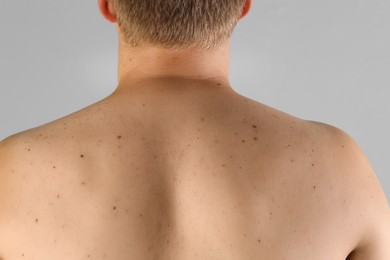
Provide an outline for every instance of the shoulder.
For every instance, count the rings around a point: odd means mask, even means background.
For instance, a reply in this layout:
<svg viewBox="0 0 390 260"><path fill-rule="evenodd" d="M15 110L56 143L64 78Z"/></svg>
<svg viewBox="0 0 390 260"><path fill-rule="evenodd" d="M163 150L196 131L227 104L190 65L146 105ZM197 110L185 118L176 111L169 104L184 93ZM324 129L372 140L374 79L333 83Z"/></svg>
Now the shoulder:
<svg viewBox="0 0 390 260"><path fill-rule="evenodd" d="M318 122L307 121L311 128L311 132L319 134L318 143L322 150L322 156L325 156L328 167L328 177L337 179L339 180L338 195L345 202L342 211L344 215L356 236L356 240L354 244L353 251L348 259L370 259L381 260L390 259L390 250L388 246L390 243L390 211L388 201L374 170L364 152L357 142L346 132L334 126Z"/></svg>

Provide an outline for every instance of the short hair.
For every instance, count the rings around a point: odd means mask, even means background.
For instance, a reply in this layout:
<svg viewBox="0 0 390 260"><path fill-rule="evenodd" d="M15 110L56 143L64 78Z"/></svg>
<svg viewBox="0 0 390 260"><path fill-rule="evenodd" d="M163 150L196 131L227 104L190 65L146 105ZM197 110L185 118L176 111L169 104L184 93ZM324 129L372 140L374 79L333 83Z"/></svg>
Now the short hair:
<svg viewBox="0 0 390 260"><path fill-rule="evenodd" d="M133 47L159 47L170 50L174 50L184 48L196 48L206 51L213 51L227 42L231 37L234 30L240 19L246 0L109 0L113 7L120 31L127 45Z"/></svg>

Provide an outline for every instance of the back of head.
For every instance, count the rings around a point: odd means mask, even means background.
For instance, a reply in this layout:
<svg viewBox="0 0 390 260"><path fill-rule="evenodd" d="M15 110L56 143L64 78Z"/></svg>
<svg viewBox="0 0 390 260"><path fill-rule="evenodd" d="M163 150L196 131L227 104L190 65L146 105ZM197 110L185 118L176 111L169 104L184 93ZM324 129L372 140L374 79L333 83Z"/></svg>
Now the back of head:
<svg viewBox="0 0 390 260"><path fill-rule="evenodd" d="M239 20L246 2L246 0L109 0L113 7L123 39L129 47L146 47L153 46L171 50L194 47L206 51L212 51L224 44L229 40Z"/></svg>

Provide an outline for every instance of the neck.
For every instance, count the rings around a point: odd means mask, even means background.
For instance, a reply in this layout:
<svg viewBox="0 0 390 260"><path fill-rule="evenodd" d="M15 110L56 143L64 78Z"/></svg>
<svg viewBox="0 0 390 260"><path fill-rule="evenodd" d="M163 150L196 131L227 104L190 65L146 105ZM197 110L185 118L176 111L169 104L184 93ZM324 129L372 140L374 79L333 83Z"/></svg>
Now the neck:
<svg viewBox="0 0 390 260"><path fill-rule="evenodd" d="M155 47L145 48L129 48L120 42L119 51L118 78L118 89L133 88L136 82L151 80L157 80L161 78L165 78L174 79L207 81L214 82L218 81L221 85L229 85L228 74L229 76L229 53L230 43L211 53L205 53L195 49L189 49L170 51Z"/></svg>

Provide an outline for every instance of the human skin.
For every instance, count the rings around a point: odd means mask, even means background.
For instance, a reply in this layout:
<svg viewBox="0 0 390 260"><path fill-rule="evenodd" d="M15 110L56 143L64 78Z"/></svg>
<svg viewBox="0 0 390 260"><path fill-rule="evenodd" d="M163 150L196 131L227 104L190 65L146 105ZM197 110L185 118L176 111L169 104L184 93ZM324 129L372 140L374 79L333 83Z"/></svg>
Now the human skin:
<svg viewBox="0 0 390 260"><path fill-rule="evenodd" d="M110 96L77 112L49 123L14 135L0 142L0 260L124 259L230 259L234 260L251 259L343 259L356 260L363 259L384 260L389 259L390 214L387 200L375 174L367 159L354 140L340 129L322 123L303 120L238 94L229 83L229 42L213 53L203 53L195 49L169 52L158 48L130 49L125 46L113 13L107 0L98 0L102 16L115 25L119 38L119 56L118 87ZM241 18L249 12L252 1L248 1Z"/></svg>

